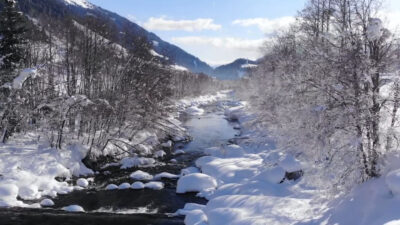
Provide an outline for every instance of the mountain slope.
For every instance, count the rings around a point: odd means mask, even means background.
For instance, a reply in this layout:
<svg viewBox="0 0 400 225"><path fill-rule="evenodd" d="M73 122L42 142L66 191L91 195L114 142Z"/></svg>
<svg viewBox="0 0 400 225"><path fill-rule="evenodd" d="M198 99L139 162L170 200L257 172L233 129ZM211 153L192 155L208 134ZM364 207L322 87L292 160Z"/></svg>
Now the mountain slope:
<svg viewBox="0 0 400 225"><path fill-rule="evenodd" d="M128 34L139 37L146 37L153 46L152 46L157 53L163 55L169 64L176 64L184 67L193 72L200 73L212 74L213 70L209 65L198 58L188 53L176 46L164 41L153 33L149 32L133 22L117 14L101 8L90 3L84 0L18 0L22 12L33 18L37 18L45 16L52 18L60 19L69 17L75 20L84 20L90 17L105 24L113 26L116 31L107 38L112 41L115 42L128 49L134 48L132 41L128 40L124 37Z"/></svg>
<svg viewBox="0 0 400 225"><path fill-rule="evenodd" d="M256 67L258 63L256 61L240 58L231 63L217 67L212 74L219 79L224 80L233 80L238 79L244 76L252 67Z"/></svg>

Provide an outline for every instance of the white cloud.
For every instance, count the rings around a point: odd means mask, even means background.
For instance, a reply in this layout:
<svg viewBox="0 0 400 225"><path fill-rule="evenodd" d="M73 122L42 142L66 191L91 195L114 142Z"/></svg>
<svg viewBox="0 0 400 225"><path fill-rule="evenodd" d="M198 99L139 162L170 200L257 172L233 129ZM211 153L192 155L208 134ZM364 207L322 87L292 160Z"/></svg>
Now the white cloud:
<svg viewBox="0 0 400 225"><path fill-rule="evenodd" d="M229 37L212 37L190 36L184 37L178 37L172 38L172 43L176 44L184 49L189 52L197 56L208 63L212 65L218 65L232 62L233 61L238 58L242 58L257 59L262 55L261 48L266 39L245 39Z"/></svg>
<svg viewBox="0 0 400 225"><path fill-rule="evenodd" d="M217 30L221 29L221 25L215 24L213 20L214 19L206 18L201 18L193 20L171 20L167 19L164 17L159 18L151 17L143 25L146 29L153 30L161 30L165 31L180 30L189 31L189 32L205 30Z"/></svg>
<svg viewBox="0 0 400 225"><path fill-rule="evenodd" d="M257 18L239 19L232 22L232 24L247 27L252 26L256 26L263 32L267 34L269 34L273 33L278 30L288 28L290 24L294 22L296 18L292 17L282 17L274 19L262 18Z"/></svg>

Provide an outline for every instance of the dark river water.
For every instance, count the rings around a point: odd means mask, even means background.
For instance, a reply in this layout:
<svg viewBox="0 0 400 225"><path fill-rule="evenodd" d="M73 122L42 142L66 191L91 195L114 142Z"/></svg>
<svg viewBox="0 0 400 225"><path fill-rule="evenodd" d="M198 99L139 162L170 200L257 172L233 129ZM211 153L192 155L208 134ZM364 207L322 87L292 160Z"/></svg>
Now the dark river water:
<svg viewBox="0 0 400 225"><path fill-rule="evenodd" d="M128 175L139 168L123 170L116 168L107 168L108 172L104 175L104 171L94 177L94 183L88 190L76 191L66 195L60 195L54 199L55 206L47 209L26 209L22 208L0 209L0 225L18 225L22 224L43 225L60 225L69 224L100 225L104 224L117 225L124 224L135 225L160 224L164 225L183 224L183 217L172 216L177 210L183 208L185 204L189 202L203 204L208 203L205 199L196 197L195 194L176 194L176 180L163 179L166 188L159 190L152 190L148 189L138 190L133 189L105 191L104 189L107 184L113 183L118 185L124 182L134 183ZM170 163L168 157L166 165L139 169L154 175L163 172L168 172L179 175L181 169L193 165L195 160L203 155L202 149L225 144L231 139L239 135L239 131L234 129L232 124L225 119L223 105L231 102L219 102L218 104L206 106L204 115L198 116L183 116L182 120L193 140L186 144L178 143L175 148L184 150L186 154L176 156L177 163ZM80 205L85 209L86 213L72 213L59 210L67 205Z"/></svg>

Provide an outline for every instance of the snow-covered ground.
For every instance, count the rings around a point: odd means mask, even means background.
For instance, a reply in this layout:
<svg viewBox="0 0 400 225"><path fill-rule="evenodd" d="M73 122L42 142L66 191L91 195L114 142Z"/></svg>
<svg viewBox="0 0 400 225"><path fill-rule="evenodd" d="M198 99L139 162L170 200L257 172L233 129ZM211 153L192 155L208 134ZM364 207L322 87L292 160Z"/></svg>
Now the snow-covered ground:
<svg viewBox="0 0 400 225"><path fill-rule="evenodd" d="M59 194L67 194L80 186L87 184L81 179L78 184L71 185L63 181L57 181L55 177L63 177L68 180L73 176L92 175L93 171L87 168L80 160L86 155L87 149L78 145L71 145L68 149L60 150L47 146L45 141L35 134L29 133L18 135L12 138L9 143L0 145L0 207L8 206L37 207L41 206L38 204L28 205L16 199L19 197L25 200L30 200L39 199L45 196L54 197Z"/></svg>
<svg viewBox="0 0 400 225"><path fill-rule="evenodd" d="M248 127L241 125L242 137L237 145L218 146L204 150L207 155L196 160L197 172L195 167L182 170L182 177L178 180L177 193L198 192L198 196L206 197L210 201L205 205L187 203L184 209L178 210L177 214L185 216L185 224L218 225L222 224L239 225L253 224L284 225L292 224L303 225L329 224L336 225L375 225L384 224L389 225L400 224L400 215L397 210L400 205L400 169L400 157L393 154L384 170L386 175L359 185L346 195L339 195L334 198L328 198L325 191L318 190L306 185L302 177L296 181L286 179L285 174L298 171L307 166L290 155L284 154L271 143L254 127ZM225 113L228 119L245 124L254 117L246 108L246 102L241 102L236 106L228 108Z"/></svg>

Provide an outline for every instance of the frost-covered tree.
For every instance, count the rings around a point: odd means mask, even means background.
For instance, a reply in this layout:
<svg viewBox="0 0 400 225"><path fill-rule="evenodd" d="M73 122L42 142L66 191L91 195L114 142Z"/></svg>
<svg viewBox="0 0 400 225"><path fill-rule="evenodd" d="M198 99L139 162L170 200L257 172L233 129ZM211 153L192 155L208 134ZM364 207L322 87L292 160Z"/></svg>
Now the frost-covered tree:
<svg viewBox="0 0 400 225"><path fill-rule="evenodd" d="M394 71L393 63L394 43L395 39L385 27L381 20L375 17L378 11L379 1L371 0L310 0L304 10L300 12L297 22L287 31L283 32L267 45L267 53L258 69L253 75L250 81L250 89L256 91L251 99L261 118L261 123L280 137L278 142L281 146L309 163L307 174L313 183L333 187L342 188L351 186L356 182L361 182L380 175L379 164L383 159L387 129L383 126L386 122L383 113L388 107L388 99L380 90L387 85L392 84ZM394 139L389 138L389 143Z"/></svg>
<svg viewBox="0 0 400 225"><path fill-rule="evenodd" d="M24 50L26 42L25 36L26 30L26 23L24 18L21 12L17 8L17 4L16 0L2 0L3 7L0 16L0 58L1 84L12 81L15 75L15 70L20 67L24 59Z"/></svg>

